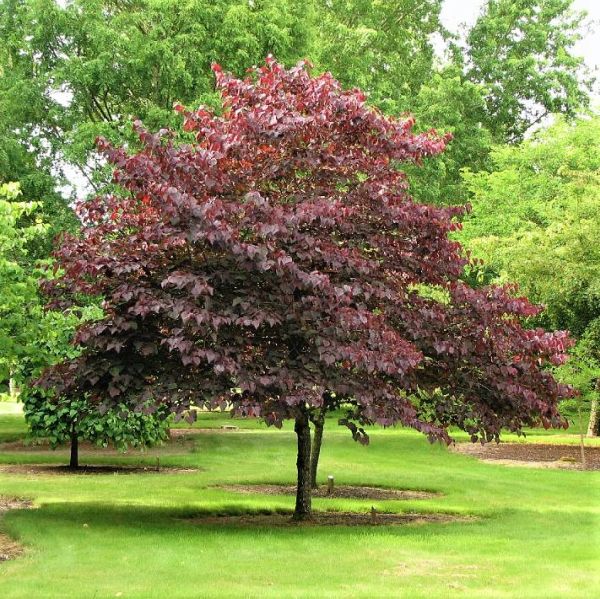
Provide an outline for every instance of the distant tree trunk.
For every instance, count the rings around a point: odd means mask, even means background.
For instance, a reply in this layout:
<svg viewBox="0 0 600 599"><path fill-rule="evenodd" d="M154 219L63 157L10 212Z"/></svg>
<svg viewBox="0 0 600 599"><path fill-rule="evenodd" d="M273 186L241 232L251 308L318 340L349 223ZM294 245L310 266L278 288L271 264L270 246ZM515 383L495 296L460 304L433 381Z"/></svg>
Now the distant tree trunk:
<svg viewBox="0 0 600 599"><path fill-rule="evenodd" d="M316 416L312 419L315 429L312 443L311 456L311 486L314 490L318 488L317 479L318 466L323 435L323 431L325 419L325 409L324 407L317 411Z"/></svg>
<svg viewBox="0 0 600 599"><path fill-rule="evenodd" d="M297 484L296 503L293 518L296 520L306 520L312 518L311 503L312 490L311 485L311 437L308 413L304 410L295 418L295 431L297 435L298 446L297 461Z"/></svg>
<svg viewBox="0 0 600 599"><path fill-rule="evenodd" d="M12 378L12 373L9 379L9 396L11 400L11 401L15 401L18 399L19 389L18 389L14 378Z"/></svg>
<svg viewBox="0 0 600 599"><path fill-rule="evenodd" d="M597 394L600 393L600 379L597 379L595 389L596 387L596 396L592 400L589 423L587 433L587 437L593 437L600 436L600 413Z"/></svg>
<svg viewBox="0 0 600 599"><path fill-rule="evenodd" d="M70 468L75 469L79 468L78 435L73 425L71 432L70 441Z"/></svg>

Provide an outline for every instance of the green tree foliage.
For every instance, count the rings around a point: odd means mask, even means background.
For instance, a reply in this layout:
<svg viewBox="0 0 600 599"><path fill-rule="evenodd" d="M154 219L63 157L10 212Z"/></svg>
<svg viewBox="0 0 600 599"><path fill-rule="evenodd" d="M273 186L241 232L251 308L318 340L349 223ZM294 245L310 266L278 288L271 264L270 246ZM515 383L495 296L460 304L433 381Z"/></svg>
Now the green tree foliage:
<svg viewBox="0 0 600 599"><path fill-rule="evenodd" d="M24 399L24 403L26 419L33 434L47 439L53 448L70 440L74 431L79 439L85 439L105 448L110 444L122 450L130 446L139 447L151 446L167 438L168 428L168 413L145 414L132 411L124 404L118 405L100 416L95 408L89 402L82 400L74 400L70 402L57 402L49 401L40 394L34 393L30 390Z"/></svg>
<svg viewBox="0 0 600 599"><path fill-rule="evenodd" d="M420 132L433 127L453 134L455 139L444 154L433 159L423 168L409 168L412 192L420 201L439 204L460 203L467 200L459 170L467 165L477 169L482 167L489 153L491 135L481 125L485 118L484 88L466 79L461 59L441 67L436 59L434 41L436 36L439 42L449 38L439 19L443 1L402 0L397 2L383 2L375 0L323 0L318 3L320 16L317 37L319 44L314 53L319 68L329 70L347 86L358 86L368 94L369 102L388 114L400 114L410 111L415 113Z"/></svg>
<svg viewBox="0 0 600 599"><path fill-rule="evenodd" d="M559 378L568 382L580 391L580 396L563 401L561 408L562 412L571 416L580 415L582 404L590 409L590 418L587 432L588 436L600 436L599 400L600 382L600 322L597 318L590 326L577 345L571 352L571 358L568 362L557 369L557 374Z"/></svg>
<svg viewBox="0 0 600 599"><path fill-rule="evenodd" d="M546 305L545 324L551 327L569 328L581 341L575 354L576 362L562 370L584 391L591 393L593 380L600 375L600 245L600 116L570 124L561 119L547 130L519 146L498 148L493 154L493 172L465 173L466 184L473 195L473 214L465 223L461 238L477 257L483 258L488 265L487 277L502 281L516 280L528 296ZM587 384L582 381L582 372L586 372Z"/></svg>
<svg viewBox="0 0 600 599"><path fill-rule="evenodd" d="M36 211L39 206L33 202L19 201L20 190L17 183L0 185L0 288L2 292L0 298L0 381L13 377L21 383L34 368L52 363L50 356L54 353L56 335L62 335L63 330L70 336L77 321L69 314L45 314L38 292L38 278L43 274L41 270L35 269L27 246L34 245L46 235L46 227Z"/></svg>
<svg viewBox="0 0 600 599"><path fill-rule="evenodd" d="M46 141L55 126L44 78L39 76L40 68L33 53L26 51L25 46L28 42L24 37L30 29L26 28L21 13L16 2L0 0L0 184L18 180L20 198L26 202L35 202L35 216L32 222L42 216L47 226L36 229L36 234L29 239L28 256L33 260L48 256L54 237L61 231L74 230L77 225L73 212L55 189L61 180L53 170L53 155ZM19 218L22 224L29 217L22 213Z"/></svg>
<svg viewBox="0 0 600 599"><path fill-rule="evenodd" d="M482 87L467 80L463 77L459 68L451 65L436 73L420 89L415 102L415 113L428 125L420 129L426 129L433 126L452 133L453 140L444 154L433 159L419 168L409 168L412 193L424 203L437 204L465 203L468 197L460 171L467 166L475 171L486 168L489 163L489 154L492 142L492 135L483 124L486 109Z"/></svg>
<svg viewBox="0 0 600 599"><path fill-rule="evenodd" d="M22 90L21 97L31 109L27 115L14 114L12 120L37 128L37 136L49 143L54 157L62 157L78 166L89 176L95 166L94 140L99 134L119 143L135 140L130 134L132 118L142 118L151 128L172 122L172 107L175 100L192 104L214 103L216 99L210 68L212 62L219 61L241 75L248 65L261 61L271 52L286 61L296 61L308 53L311 33L310 6L287 0L254 1L242 0L192 0L176 3L169 0L73 0L61 6L52 0L3 0L0 4L0 32L12 61L22 64L12 88ZM29 101L25 93L34 97Z"/></svg>
<svg viewBox="0 0 600 599"><path fill-rule="evenodd" d="M102 313L94 301L67 311L45 310L39 287L40 280L49 280L54 276L50 259L40 260L35 257L40 245L46 242L50 227L44 219L41 203L22 201L19 183L0 184L0 382L6 381L10 375L20 385L25 384L42 369L60 360L76 357L78 351L70 342L76 327L83 322L99 317Z"/></svg>
<svg viewBox="0 0 600 599"><path fill-rule="evenodd" d="M550 111L571 116L587 104L589 85L583 78L583 59L574 57L572 51L583 16L571 10L572 0L489 0L463 43L451 42L446 63L436 61L433 42L452 39L440 22L441 1L404 0L396 2L383 2L375 0L323 0L319 5L318 47L315 53L320 67L328 69L346 85L358 85L369 94L369 101L385 112L398 114L411 109L422 131L432 127L453 134L455 139L446 152L421 170L411 172L414 196L422 201L432 203L463 203L469 198L460 175L461 168L476 170L488 167L492 142L501 143L518 141L525 131Z"/></svg>
<svg viewBox="0 0 600 599"><path fill-rule="evenodd" d="M423 85L427 83L434 69L434 58L435 54L431 34L446 34L439 19L443 0L399 0L392 2L377 0L318 0L318 26L316 34L317 43L311 55L323 69L330 70L345 87L356 86L369 95L369 101L388 113L397 114L414 109L414 100Z"/></svg>
<svg viewBox="0 0 600 599"><path fill-rule="evenodd" d="M519 141L530 127L551 112L574 116L581 107L587 105L589 81L582 81L583 58L573 55L573 46L580 37L579 30L585 15L572 9L573 0L488 0L478 20L468 34L465 54L467 79L485 86L487 107L485 123L497 142Z"/></svg>
<svg viewBox="0 0 600 599"><path fill-rule="evenodd" d="M27 388L23 395L25 417L33 437L41 437L49 441L52 449L69 442L71 449L70 467L75 468L79 467L79 442L83 439L103 448L110 445L123 450L130 446L137 447L148 447L166 440L168 433L169 414L167 410L159 409L152 413L133 411L124 404L117 405L102 414L94 405L84 399L56 399L51 396L47 396L38 389Z"/></svg>
<svg viewBox="0 0 600 599"><path fill-rule="evenodd" d="M468 198L460 178L460 168L479 169L487 165L491 141L514 141L547 110L573 115L586 101L587 88L581 81L581 61L571 55L581 17L571 13L572 0L490 0L463 45L455 43L445 64L436 59L434 40L450 40L440 21L441 0L306 0L189 0L183 3L170 0L73 0L59 5L53 0L0 0L0 111L15 143L37 150L36 161L52 160L54 168L64 159L78 167L97 184L108 179L98 162L93 143L98 134L117 144L137 144L129 123L136 116L152 129L174 124L171 108L175 100L190 106L217 104L209 67L215 61L238 75L270 53L288 66L308 56L319 70L329 70L346 86L358 86L368 94L370 103L393 115L412 109L422 130L433 127L456 136L447 153L433 162L414 182L414 194L423 202L462 203ZM12 171L4 180L22 180L25 197L30 198L22 173Z"/></svg>

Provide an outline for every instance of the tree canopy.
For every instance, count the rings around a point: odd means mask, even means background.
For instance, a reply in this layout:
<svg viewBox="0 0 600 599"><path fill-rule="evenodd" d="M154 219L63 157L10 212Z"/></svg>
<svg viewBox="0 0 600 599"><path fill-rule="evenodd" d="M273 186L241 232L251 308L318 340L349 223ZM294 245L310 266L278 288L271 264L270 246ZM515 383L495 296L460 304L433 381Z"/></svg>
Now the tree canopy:
<svg viewBox="0 0 600 599"><path fill-rule="evenodd" d="M549 114L556 113L574 117L582 107L587 106L591 80L583 68L584 58L573 53L574 46L581 36L581 26L586 14L573 9L573 0L487 0L478 20L468 33L465 57L466 76L470 81L482 84L486 90L487 109L484 123L497 141L519 142L528 129Z"/></svg>
<svg viewBox="0 0 600 599"><path fill-rule="evenodd" d="M473 212L466 221L460 237L492 270L496 280L518 282L527 294L546 305L545 315L550 326L568 328L579 336L600 314L600 250L597 241L600 237L600 223L598 219L600 155L599 151L600 117L582 119L571 125L560 119L556 124L519 146L498 148L492 155L493 168L490 172L466 173L465 178L472 195Z"/></svg>
<svg viewBox="0 0 600 599"><path fill-rule="evenodd" d="M315 28L315 37L311 55L319 68L331 71L345 87L358 87L369 96L369 101L389 114L398 114L415 109L415 100L422 86L427 84L435 68L435 50L432 38L434 34L447 36L440 20L442 0L402 0L394 2L375 2L371 0L320 0L316 2L318 19Z"/></svg>
<svg viewBox="0 0 600 599"><path fill-rule="evenodd" d="M0 338L0 383L10 378L21 387L20 398L23 402L25 417L32 435L49 439L53 447L64 442L72 442L71 466L77 467L77 442L84 438L101 446L110 443L122 449L128 445L149 445L165 439L169 412L152 410L153 414L137 413L119 404L103 414L81 397L73 396L54 401L47 394L29 386L29 382L51 364L79 356L79 349L71 343L76 327L83 322L100 317L102 313L95 298L89 298L85 305L75 304L71 309L63 311L46 310L39 289L39 280L53 277L49 262L36 259L40 239L45 240L48 233L48 225L43 219L40 203L21 201L18 183L0 185Z"/></svg>
<svg viewBox="0 0 600 599"><path fill-rule="evenodd" d="M47 440L53 449L64 443L70 444L70 468L79 468L79 443L85 440L103 448L111 445L121 450L131 447L150 447L167 439L170 419L170 414L167 408L152 409L150 413L131 410L126 404L117 404L102 412L82 397L62 397L58 401L37 389L25 387L22 396L25 418L32 436Z"/></svg>
<svg viewBox="0 0 600 599"><path fill-rule="evenodd" d="M274 53L287 61L295 61L309 53L311 30L310 7L286 0L275 0L256 7L246 0L194 0L178 4L167 0L73 0L63 4L50 0L3 0L0 4L0 31L6 56L6 67L13 73L2 80L7 91L6 109L16 111L11 118L11 125L22 124L22 132L51 154L56 169L61 160L77 166L91 182L99 183L105 180L93 141L99 134L119 143L136 141L131 135L131 124L134 118L142 118L153 128L173 122L173 102L209 103L217 100L210 72L210 64L217 59L241 75L247 66L263 60L267 54Z"/></svg>
<svg viewBox="0 0 600 599"><path fill-rule="evenodd" d="M116 402L165 406L181 414L192 406L214 407L232 402L238 412L261 417L271 425L293 417L299 442L297 517L309 515L310 416L334 397L349 409L342 421L359 441L367 438L362 425L403 423L435 439L449 440L447 426L456 425L483 440L497 439L503 426L517 432L525 425L563 426L556 404L571 391L556 381L546 367L563 362L568 335L523 328L520 318L538 314L537 308L505 287L470 288L460 280L466 262L459 244L449 239L462 208L437 208L412 201L400 164L417 162L442 152L448 140L432 131L415 134L411 118L394 119L368 108L361 91L344 91L330 74L312 77L302 63L288 71L272 59L242 81L215 68L223 111L178 109L185 117L183 134L163 129L154 135L136 123L142 149L132 154L101 139L99 146L115 169L114 180L124 191L78 205L84 227L82 237L68 236L56 255L63 274L45 285L55 307L66 307L79 295L104 296L104 319L80 326L75 338L82 355L50 368L39 382L60 396L83 396L105 408Z"/></svg>
<svg viewBox="0 0 600 599"><path fill-rule="evenodd" d="M0 382L12 377L21 383L41 368L53 363L59 356L63 360L78 320L75 315L68 313L45 312L38 288L38 279L47 275L36 259L36 251L46 238L48 226L42 218L39 203L22 201L18 183L0 184L0 288L2 292L0 302Z"/></svg>

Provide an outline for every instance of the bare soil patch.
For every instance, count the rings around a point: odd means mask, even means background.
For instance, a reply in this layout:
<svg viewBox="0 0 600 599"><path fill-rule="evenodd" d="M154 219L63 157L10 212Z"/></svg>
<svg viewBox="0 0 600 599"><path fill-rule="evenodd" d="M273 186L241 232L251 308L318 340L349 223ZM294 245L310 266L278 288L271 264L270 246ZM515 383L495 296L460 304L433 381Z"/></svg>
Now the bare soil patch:
<svg viewBox="0 0 600 599"><path fill-rule="evenodd" d="M65 465L47 464L2 464L0 467L0 473L4 473L32 475L89 475L112 474L171 474L194 473L201 471L200 468L161 467L145 466L115 465L96 465L82 466L77 469L72 469Z"/></svg>
<svg viewBox="0 0 600 599"><path fill-rule="evenodd" d="M15 558L21 555L24 551L23 547L17 542L12 539L8 536L0 532L0 562L7 561Z"/></svg>
<svg viewBox="0 0 600 599"><path fill-rule="evenodd" d="M312 518L308 520L297 521L292 519L291 514L259 514L203 516L189 519L191 523L199 525L224 525L271 528L309 526L382 526L416 524L460 522L474 521L474 517L435 513L428 514L418 513L383 513L343 512L314 512Z"/></svg>
<svg viewBox="0 0 600 599"><path fill-rule="evenodd" d="M7 535L0 532L0 562L16 558L24 552L22 545ZM23 499L0 497L0 515L5 512L11 509L25 509L33 507L31 501Z"/></svg>
<svg viewBox="0 0 600 599"><path fill-rule="evenodd" d="M32 501L25 499L17 498L1 497L0 495L0 515L4 512L13 509L28 509L33 507Z"/></svg>
<svg viewBox="0 0 600 599"><path fill-rule="evenodd" d="M479 445L481 444L459 443L454 446L452 450L462 454L471 455L485 461L492 461L507 465L549 468L582 469L580 446L574 445L539 444L521 443L506 443ZM594 470L600 470L600 447L585 447L587 469Z"/></svg>
<svg viewBox="0 0 600 599"><path fill-rule="evenodd" d="M313 491L313 497L328 498L359 499L384 500L398 500L427 499L439 496L437 493L422 491L404 490L374 487L362 486L335 485L332 493L328 493L327 487L324 485ZM268 485L264 484L252 485L236 485L225 485L219 486L219 488L230 491L247 494L288 495L296 495L296 487L285 485Z"/></svg>

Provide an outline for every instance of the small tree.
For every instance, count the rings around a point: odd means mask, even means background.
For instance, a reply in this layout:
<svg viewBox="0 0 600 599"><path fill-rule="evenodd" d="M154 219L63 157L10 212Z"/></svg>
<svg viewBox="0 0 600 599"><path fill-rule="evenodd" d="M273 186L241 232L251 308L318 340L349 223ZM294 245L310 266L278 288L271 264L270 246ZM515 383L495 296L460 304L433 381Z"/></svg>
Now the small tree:
<svg viewBox="0 0 600 599"><path fill-rule="evenodd" d="M119 449L125 449L129 446L148 447L165 440L168 434L168 413L164 408L153 414L147 414L132 411L126 405L118 404L102 414L85 399L71 399L62 396L58 401L54 401L38 390L28 390L24 395L24 409L26 420L33 436L47 438L53 449L64 443L70 443L70 468L79 469L79 441L86 440L99 446L105 447L111 444Z"/></svg>
<svg viewBox="0 0 600 599"><path fill-rule="evenodd" d="M288 71L271 59L242 81L215 69L224 112L178 110L185 115L184 133L178 138L167 129L153 135L136 123L143 149L131 156L101 140L98 145L115 168L114 178L124 193L96 198L78 206L84 229L82 237L67 237L56 255L64 274L46 286L55 306L66 307L83 294L104 296L104 319L80 327L75 338L83 354L48 370L39 382L61 397L85 397L104 406L153 402L181 414L193 406L233 406L238 413L260 417L273 426L293 418L298 441L296 519L311 516L311 419L319 422L324 409L345 405L349 415L341 420L357 440L367 442L364 425L401 423L449 443L447 426L456 425L483 441L498 439L503 426L517 432L525 425L564 426L555 404L571 392L554 379L544 366L561 362L569 341L566 334L523 329L520 320L539 311L525 299L514 297L510 286L472 289L460 280L466 262L459 244L447 238L463 209L420 205L411 200L401 162L416 163L443 150L448 139L431 132L415 135L411 118L391 119L367 107L360 91L343 91L329 74L311 78L304 63Z"/></svg>

